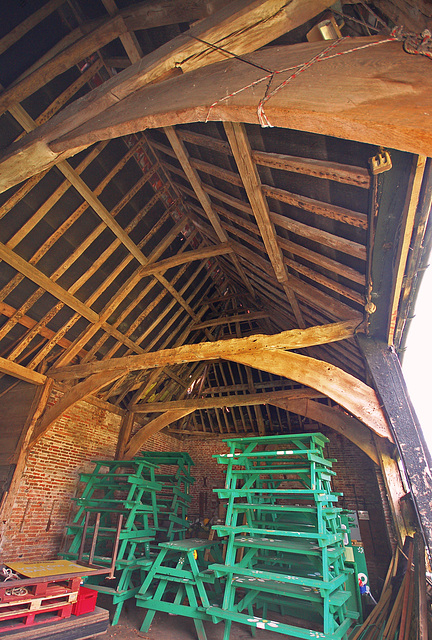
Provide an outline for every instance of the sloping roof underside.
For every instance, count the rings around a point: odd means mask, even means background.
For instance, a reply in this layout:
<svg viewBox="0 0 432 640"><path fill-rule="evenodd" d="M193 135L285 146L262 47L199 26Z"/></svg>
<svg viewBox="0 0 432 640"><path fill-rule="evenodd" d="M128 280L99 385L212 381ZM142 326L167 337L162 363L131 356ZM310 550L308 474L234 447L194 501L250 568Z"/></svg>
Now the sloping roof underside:
<svg viewBox="0 0 432 640"><path fill-rule="evenodd" d="M0 271L0 355L33 370L45 372L48 367L142 353L190 343L307 327L358 317L361 323L366 301L368 218L374 199L368 161L378 151L374 146L291 130L247 125L242 127L270 214L270 230L277 256L269 256L268 243L248 197L248 190L222 123L194 123L166 131L157 129L97 143L69 159L72 180L57 168L39 174L0 195L1 266ZM155 372L143 371L129 374L99 392L97 397L123 408L134 402L253 393L299 387L295 382L234 363L220 361L177 365ZM5 148L25 132L25 114L39 124L129 64L119 38L53 79L22 102L18 111L11 110L0 117L0 135ZM101 2L47 2L57 8L0 56L0 82L7 87L78 26L107 15ZM248 406L197 412L177 424L175 430L217 432L279 430L301 426L302 417L275 407ZM364 365L354 339L302 351L331 363L364 380ZM150 52L188 27L186 22L135 32L142 53ZM3 21L4 29L16 27L38 3L11 3L9 22ZM107 211L123 233L116 233L101 220L100 209ZM177 153L179 147L186 152L187 164L195 177L192 184ZM288 34L286 42L303 40L306 27ZM77 186L83 182L97 199L97 207ZM17 381L6 375L0 380L3 392ZM203 194L214 219L203 209ZM285 284L276 275L277 269L286 274ZM120 9L129 3L117 2Z"/></svg>

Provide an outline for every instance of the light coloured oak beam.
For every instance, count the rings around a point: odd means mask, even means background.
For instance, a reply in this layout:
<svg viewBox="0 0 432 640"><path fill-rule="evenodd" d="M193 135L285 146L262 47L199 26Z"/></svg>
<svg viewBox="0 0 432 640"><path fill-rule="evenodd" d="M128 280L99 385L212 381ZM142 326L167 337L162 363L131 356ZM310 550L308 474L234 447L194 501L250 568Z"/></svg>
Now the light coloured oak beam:
<svg viewBox="0 0 432 640"><path fill-rule="evenodd" d="M45 384L47 377L35 371L30 370L25 367L7 359L0 357L0 373L5 374L33 384L40 385Z"/></svg>
<svg viewBox="0 0 432 640"><path fill-rule="evenodd" d="M96 392L123 375L120 371L115 373L111 372L105 372L91 376L82 382L77 384L69 391L64 394L57 403L46 410L38 422L33 431L32 437L28 448L32 449L54 423L58 419L62 416L64 412L73 406L78 402L85 399Z"/></svg>
<svg viewBox="0 0 432 640"><path fill-rule="evenodd" d="M306 329L294 329L271 336L263 335L190 345L186 345L135 356L126 356L105 361L99 361L81 365L72 365L67 367L50 369L49 375L56 379L65 380L79 378L105 371L120 371L125 375L128 371L159 367L171 364L221 358L229 359L231 354L242 352L252 352L256 349L266 348L275 350L282 349L297 349L346 339L353 336L358 325L358 319L313 327ZM280 374L285 377L285 373Z"/></svg>
<svg viewBox="0 0 432 640"><path fill-rule="evenodd" d="M295 294L289 286L287 269L284 263L282 252L278 244L275 228L270 218L270 213L267 201L264 197L261 182L256 165L253 160L251 149L244 125L240 123L230 123L226 122L224 126L239 172L268 255L277 279L281 285L293 310L299 327L304 328L305 323Z"/></svg>
<svg viewBox="0 0 432 640"><path fill-rule="evenodd" d="M358 379L339 368L326 362L288 351L269 349L264 348L259 350L259 359L256 354L242 353L230 355L226 358L247 366L258 367L262 370L281 376L288 376L292 380L316 389L343 407L364 424L374 433L393 442L393 437L374 389L370 387Z"/></svg>
<svg viewBox="0 0 432 640"><path fill-rule="evenodd" d="M204 260L209 258L228 254L234 252L228 241L226 242L190 251L162 260L158 262L154 262L141 270L141 276L146 276L165 271L173 267L185 264L198 260Z"/></svg>
<svg viewBox="0 0 432 640"><path fill-rule="evenodd" d="M150 437L172 423L191 413L193 409L187 410L179 410L169 411L159 416L143 427L133 436L126 447L124 455L124 459L131 459L137 454L146 441Z"/></svg>
<svg viewBox="0 0 432 640"><path fill-rule="evenodd" d="M268 313L259 311L254 312L249 312L235 315L216 318L194 325L190 330L195 330L202 329L206 327L217 326L237 322L256 320L270 317Z"/></svg>
<svg viewBox="0 0 432 640"><path fill-rule="evenodd" d="M276 391L270 391L259 393L240 394L232 396L221 396L206 398L197 398L160 402L145 403L130 405L129 409L137 413L148 413L169 411L175 409L185 409L192 408L193 410L219 408L241 406L251 406L271 403L272 405L274 401L295 399L306 398L315 398L324 397L322 393L310 389L302 388L300 389L295 389Z"/></svg>

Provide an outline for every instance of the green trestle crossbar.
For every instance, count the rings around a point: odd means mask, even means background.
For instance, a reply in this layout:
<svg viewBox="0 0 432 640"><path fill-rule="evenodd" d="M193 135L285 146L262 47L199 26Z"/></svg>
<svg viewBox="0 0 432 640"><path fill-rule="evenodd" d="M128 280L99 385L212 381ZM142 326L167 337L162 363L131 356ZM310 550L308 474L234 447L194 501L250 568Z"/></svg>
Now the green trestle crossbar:
<svg viewBox="0 0 432 640"><path fill-rule="evenodd" d="M206 612L206 608L215 604L216 599L220 601L217 590L219 585L215 580L213 572L208 569L208 563L205 559L206 552L210 552L214 560L222 561L221 554L218 543L199 539L189 539L162 543L159 544L160 551L149 570L136 597L137 605L147 609L141 628L142 633L148 631L156 611L168 612L175 615L180 615L193 618L199 640L206 640L206 634L203 624L204 620L211 621L211 617Z"/></svg>
<svg viewBox="0 0 432 640"><path fill-rule="evenodd" d="M325 458L324 451L328 439L320 433L227 439L229 454L213 456L226 467L226 487L214 490L226 503L225 524L214 526L218 534L226 538L226 554L224 562L209 565L217 577L224 580L223 604L205 609L215 622L223 620L225 624L224 640L229 640L231 625L234 621L300 638L342 639L360 612L347 610L347 602L351 595L346 586L353 570L345 565L344 538L337 501L341 494L333 491L331 483L335 473L332 467L334 460ZM270 610L299 619L298 626L266 619Z"/></svg>
<svg viewBox="0 0 432 640"><path fill-rule="evenodd" d="M109 580L100 575L88 579L89 587L111 596L115 609L112 625L117 623L124 603L127 599L135 597L142 583L142 577L153 563L152 545L162 529L169 540L183 535L187 528L186 519L190 497L190 488L194 480L189 472L193 462L188 454L173 452L147 452L131 460L97 460L93 472L81 474L80 479L85 485L82 494L76 501L78 509L72 523L68 525L67 532L70 541L67 550L60 554L64 558L74 560L83 559L105 566L112 566L114 550L117 550L115 561L115 580ZM121 515L123 519L120 531L116 528L117 518ZM162 518L168 520L168 527L163 527ZM161 465L169 465L166 471L161 470ZM158 497L164 500L161 504Z"/></svg>
<svg viewBox="0 0 432 640"><path fill-rule="evenodd" d="M160 465L155 479L162 484L162 490L157 493L157 499L160 521L158 529L159 539L171 541L184 538L188 529L187 513L191 498L190 489L195 480L191 475L191 467L195 464L188 453L182 452L142 452L136 459Z"/></svg>

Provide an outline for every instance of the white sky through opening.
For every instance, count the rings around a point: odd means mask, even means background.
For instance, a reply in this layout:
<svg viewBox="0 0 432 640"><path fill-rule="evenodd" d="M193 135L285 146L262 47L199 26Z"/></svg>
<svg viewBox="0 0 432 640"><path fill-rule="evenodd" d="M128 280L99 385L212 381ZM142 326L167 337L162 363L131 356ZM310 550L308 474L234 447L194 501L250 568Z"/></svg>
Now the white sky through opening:
<svg viewBox="0 0 432 640"><path fill-rule="evenodd" d="M432 383L432 267L428 267L425 272L419 291L415 306L413 318L407 334L406 350L403 359L402 368L412 402L417 414L430 451L432 451L432 412L431 407Z"/></svg>

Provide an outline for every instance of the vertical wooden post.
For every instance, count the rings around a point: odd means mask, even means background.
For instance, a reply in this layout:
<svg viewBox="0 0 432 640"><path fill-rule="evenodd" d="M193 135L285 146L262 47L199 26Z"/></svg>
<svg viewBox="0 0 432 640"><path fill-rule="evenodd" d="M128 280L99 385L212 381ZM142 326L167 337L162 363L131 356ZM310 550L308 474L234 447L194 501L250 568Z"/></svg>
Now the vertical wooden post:
<svg viewBox="0 0 432 640"><path fill-rule="evenodd" d="M120 460L124 458L125 451L131 435L134 420L135 412L127 411L123 416L120 427L117 446L115 455L115 459Z"/></svg>
<svg viewBox="0 0 432 640"><path fill-rule="evenodd" d="M398 357L393 347L390 347L383 341L357 334L357 341L364 356L378 397L382 404L384 412L391 429L402 461L406 472L407 479L417 514L419 524L422 529L425 541L432 552L432 467L430 455L415 412L408 393ZM384 454L382 458L384 463L383 470L386 483L393 487L397 475L401 476L399 470L397 474L395 469L396 461L391 462L391 457ZM398 527L400 522L396 521Z"/></svg>

